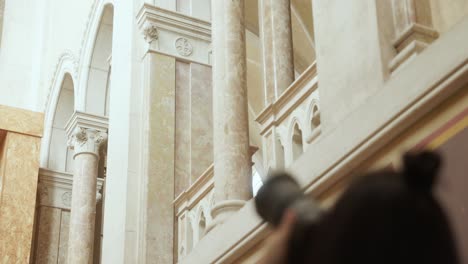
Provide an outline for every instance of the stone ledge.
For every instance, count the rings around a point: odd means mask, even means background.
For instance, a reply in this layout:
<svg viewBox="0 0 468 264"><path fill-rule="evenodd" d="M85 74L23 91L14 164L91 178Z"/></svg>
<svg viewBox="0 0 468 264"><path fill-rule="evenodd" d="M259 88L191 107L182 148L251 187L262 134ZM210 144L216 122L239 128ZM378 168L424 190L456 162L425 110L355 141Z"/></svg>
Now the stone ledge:
<svg viewBox="0 0 468 264"><path fill-rule="evenodd" d="M24 134L37 137L43 137L43 131L44 115L41 113L2 105L0 105L0 129L17 133Z"/></svg>

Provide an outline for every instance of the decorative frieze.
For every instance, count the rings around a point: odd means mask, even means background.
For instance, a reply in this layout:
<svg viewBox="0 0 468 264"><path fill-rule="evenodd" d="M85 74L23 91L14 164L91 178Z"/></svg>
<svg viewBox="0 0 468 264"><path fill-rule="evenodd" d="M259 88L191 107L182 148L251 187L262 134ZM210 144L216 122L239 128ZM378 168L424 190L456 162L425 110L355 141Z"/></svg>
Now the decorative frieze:
<svg viewBox="0 0 468 264"><path fill-rule="evenodd" d="M138 25L143 33L144 38L147 43L147 52L157 52L203 64L209 64L211 63L206 51L209 50L211 42L211 24L210 22L165 9L145 3L142 7L137 16Z"/></svg>
<svg viewBox="0 0 468 264"><path fill-rule="evenodd" d="M71 173L61 172L45 169L40 169L39 174L39 179L38 194L39 202L40 206L46 206L58 208L65 209L69 210L71 205L72 192L73 176ZM101 195L102 189L104 183L104 179L98 178L97 182L97 186L96 190L97 194Z"/></svg>

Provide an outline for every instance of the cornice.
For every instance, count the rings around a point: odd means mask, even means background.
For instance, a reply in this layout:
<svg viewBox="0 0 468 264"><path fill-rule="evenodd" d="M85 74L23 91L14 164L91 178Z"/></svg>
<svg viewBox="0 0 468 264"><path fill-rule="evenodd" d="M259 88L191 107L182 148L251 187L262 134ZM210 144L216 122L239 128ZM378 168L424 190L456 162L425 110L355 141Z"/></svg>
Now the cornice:
<svg viewBox="0 0 468 264"><path fill-rule="evenodd" d="M71 118L67 123L65 127L66 132L68 136L71 136L75 128L79 127L86 129L92 129L104 132L107 132L108 128L108 118L106 117L90 114L78 111L75 111Z"/></svg>
<svg viewBox="0 0 468 264"><path fill-rule="evenodd" d="M38 187L39 205L43 206L47 206L66 209L70 209L71 203L73 180L73 175L72 173L56 171L48 169L42 168L39 171L39 183ZM97 180L96 192L100 193L103 187L105 179L99 178Z"/></svg>
<svg viewBox="0 0 468 264"><path fill-rule="evenodd" d="M136 17L139 28L143 35L143 38L147 44L144 56L149 53L159 53L177 58L183 60L209 65L210 63L210 47L212 39L211 32L211 24L210 22L165 9L145 3L142 6Z"/></svg>
<svg viewBox="0 0 468 264"><path fill-rule="evenodd" d="M165 9L145 3L137 14L137 22L141 30L145 25L147 23L152 23L159 29L163 29L181 34L190 37L206 41L211 43L211 23L207 21L199 19L176 12Z"/></svg>

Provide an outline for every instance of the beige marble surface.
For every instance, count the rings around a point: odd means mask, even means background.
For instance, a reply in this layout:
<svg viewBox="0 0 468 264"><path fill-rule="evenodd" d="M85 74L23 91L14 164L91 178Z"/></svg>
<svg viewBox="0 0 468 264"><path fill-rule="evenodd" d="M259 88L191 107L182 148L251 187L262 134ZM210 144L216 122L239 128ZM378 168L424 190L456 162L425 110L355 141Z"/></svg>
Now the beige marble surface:
<svg viewBox="0 0 468 264"><path fill-rule="evenodd" d="M91 147L84 150L75 146L75 168L73 178L74 178L72 192L73 193L71 207L69 240L68 245L68 263L92 263L94 240L94 234L96 210L96 190L98 171L98 163L99 157L96 153L88 152L91 149L99 149L99 147ZM104 142L98 141L92 142L95 138L93 132L87 130L86 137L80 141L75 141L74 145L84 145L80 142L84 140L86 144L92 144L99 145Z"/></svg>
<svg viewBox="0 0 468 264"><path fill-rule="evenodd" d="M222 62L224 58L217 58L220 47L225 46L225 65L226 69L224 82L218 79L216 66L219 65L215 63L214 98L213 116L214 120L214 161L215 201L218 203L231 200L248 200L251 196L250 182L251 174L251 164L249 152L248 116L247 101L246 76L246 57L244 23L244 2L240 0L224 1L224 10L222 5L213 5L215 15L219 13L224 14L224 23L220 24L224 27L224 34L215 29L215 34L222 34L214 37L220 44L215 43L214 48L215 62ZM212 23L219 23L218 20ZM221 26L217 24L215 28Z"/></svg>
<svg viewBox="0 0 468 264"><path fill-rule="evenodd" d="M177 61L175 69L176 71L176 81L175 116L175 127L176 125L175 134L175 173L174 178L175 189L174 198L178 196L183 190L189 187L190 183L190 138L190 64L188 63Z"/></svg>
<svg viewBox="0 0 468 264"><path fill-rule="evenodd" d="M264 81L264 87L266 94L266 105L273 103L289 86L294 80L294 71L293 50L291 20L291 5L290 0L260 0L259 10L260 16L260 29L262 42L263 60L264 76L268 76Z"/></svg>
<svg viewBox="0 0 468 264"><path fill-rule="evenodd" d="M273 49L272 16L271 15L271 0L259 0L259 17L261 44L262 48L263 70L263 76L274 76L273 55L272 51ZM263 82L265 93L265 105L274 102L276 98L274 82L274 78L264 78Z"/></svg>
<svg viewBox="0 0 468 264"><path fill-rule="evenodd" d="M38 217L39 217L38 222L37 241L35 257L35 264L42 264L57 263L58 258L59 250L60 235L61 209L44 206L39 208L40 211Z"/></svg>
<svg viewBox="0 0 468 264"><path fill-rule="evenodd" d="M190 184L194 183L213 162L213 121L212 94L211 67L193 63L191 65L191 117L190 121L191 125L190 131L191 143L190 149L191 155L191 179Z"/></svg>
<svg viewBox="0 0 468 264"><path fill-rule="evenodd" d="M146 55L146 59L149 64L150 75L148 106L149 104L148 126L147 159L146 157L148 176L147 174L146 206L146 217L145 221L146 227L146 257L147 263L173 263L173 238L174 218L172 202L174 198L174 170L175 146L174 147L175 136L175 58L158 54L151 53Z"/></svg>
<svg viewBox="0 0 468 264"><path fill-rule="evenodd" d="M69 228L70 216L70 212L66 210L62 210L61 214L60 231L60 235L58 253L58 264L66 264L68 253L68 248Z"/></svg>
<svg viewBox="0 0 468 264"><path fill-rule="evenodd" d="M71 206L70 227L68 249L68 263L92 263L94 239L94 229L96 210L96 192L97 170L97 164L98 160L95 155L87 153L83 153L75 156L75 166L72 202Z"/></svg>
<svg viewBox="0 0 468 264"><path fill-rule="evenodd" d="M0 129L29 135L34 136L41 137L43 132L43 128L44 116L42 113L34 112L17 108L0 105Z"/></svg>
<svg viewBox="0 0 468 264"><path fill-rule="evenodd" d="M0 173L2 182L2 189L0 203L0 252L2 253L0 257L0 263L28 263L30 256L33 226L35 212L37 181L39 165L39 159L40 139L35 137L9 132L5 139L3 147L5 151L2 158L3 162Z"/></svg>

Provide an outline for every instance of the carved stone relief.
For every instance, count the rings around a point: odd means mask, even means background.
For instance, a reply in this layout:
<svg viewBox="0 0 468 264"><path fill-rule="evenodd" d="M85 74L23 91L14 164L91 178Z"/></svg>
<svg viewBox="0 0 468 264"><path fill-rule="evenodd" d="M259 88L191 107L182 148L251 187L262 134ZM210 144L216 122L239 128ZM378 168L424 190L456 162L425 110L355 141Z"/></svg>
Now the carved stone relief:
<svg viewBox="0 0 468 264"><path fill-rule="evenodd" d="M186 57L191 55L193 52L193 47L191 43L190 43L188 39L182 37L175 39L175 46L179 54Z"/></svg>

